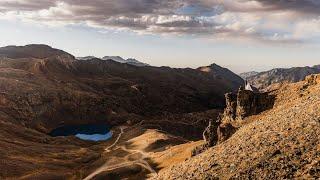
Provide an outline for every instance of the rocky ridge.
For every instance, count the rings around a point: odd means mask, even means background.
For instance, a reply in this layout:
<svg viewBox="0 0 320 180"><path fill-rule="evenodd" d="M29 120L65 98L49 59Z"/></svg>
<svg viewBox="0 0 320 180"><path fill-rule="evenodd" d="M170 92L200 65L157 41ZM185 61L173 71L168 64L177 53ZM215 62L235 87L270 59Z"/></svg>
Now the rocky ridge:
<svg viewBox="0 0 320 180"><path fill-rule="evenodd" d="M320 73L320 70L319 65L315 65L317 66L308 67L310 66L303 67L283 68L271 69L273 70L257 73L258 74L252 73L254 74L245 77L245 81L246 80L253 85L260 89L265 89L269 87L270 85L280 83L292 83L304 80L308 75ZM242 76L244 75L243 73Z"/></svg>
<svg viewBox="0 0 320 180"><path fill-rule="evenodd" d="M170 167L159 174L155 179L316 179L320 178L320 113L319 109L320 105L320 75L307 76L306 80L295 84L288 84L283 86L279 89L270 93L276 97L273 108L255 115L244 117L239 128L230 138L200 154L191 158L184 162Z"/></svg>

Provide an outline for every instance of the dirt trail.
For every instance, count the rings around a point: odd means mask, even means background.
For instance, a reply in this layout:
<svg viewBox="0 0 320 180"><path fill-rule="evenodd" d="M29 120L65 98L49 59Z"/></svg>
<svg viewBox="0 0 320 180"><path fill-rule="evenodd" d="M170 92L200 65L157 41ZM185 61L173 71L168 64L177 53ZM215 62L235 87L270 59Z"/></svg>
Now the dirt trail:
<svg viewBox="0 0 320 180"><path fill-rule="evenodd" d="M148 156L148 154L143 151L135 149L129 149L124 145L119 146L117 145L124 131L127 127L122 127L124 126L120 127L120 132L116 140L113 144L106 148L105 147L105 152L109 152L111 151L110 149L114 147L116 147L121 149L124 151L128 152L128 154L125 158L125 162L126 160L127 162L115 164L116 165L111 165L108 163L106 163L99 168L97 169L85 178L83 179L85 180L89 180L93 178L103 172L114 170L119 168L126 167L133 165L138 165L146 169L151 172L151 173L156 175L157 173L147 161L145 160ZM134 154L140 154L140 157L136 160L132 161L131 162L129 157Z"/></svg>
<svg viewBox="0 0 320 180"><path fill-rule="evenodd" d="M121 126L120 128L120 132L116 140L113 144L106 148L105 149L106 152L110 152L110 149L116 145L120 139L122 135L124 132L124 130L128 127L125 127Z"/></svg>

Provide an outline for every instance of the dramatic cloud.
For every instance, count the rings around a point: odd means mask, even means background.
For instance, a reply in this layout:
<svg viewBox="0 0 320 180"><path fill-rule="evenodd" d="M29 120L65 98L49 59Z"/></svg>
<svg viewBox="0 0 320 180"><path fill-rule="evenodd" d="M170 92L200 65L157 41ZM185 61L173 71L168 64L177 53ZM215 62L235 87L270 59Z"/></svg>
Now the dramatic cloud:
<svg viewBox="0 0 320 180"><path fill-rule="evenodd" d="M20 19L26 21L38 22L51 25L85 24L91 27L118 30L128 30L142 34L146 33L151 34L161 34L192 35L215 39L221 39L234 38L276 42L310 42L317 38L320 38L320 1L316 0L0 0L0 19Z"/></svg>
<svg viewBox="0 0 320 180"><path fill-rule="evenodd" d="M40 10L44 8L49 8L47 7L55 6L56 2L55 1L45 0L6 0L1 0L0 3L0 11L31 11Z"/></svg>
<svg viewBox="0 0 320 180"><path fill-rule="evenodd" d="M262 3L263 6L269 8L267 9L280 10L292 10L300 12L303 14L313 14L320 15L320 1L318 0L257 0Z"/></svg>

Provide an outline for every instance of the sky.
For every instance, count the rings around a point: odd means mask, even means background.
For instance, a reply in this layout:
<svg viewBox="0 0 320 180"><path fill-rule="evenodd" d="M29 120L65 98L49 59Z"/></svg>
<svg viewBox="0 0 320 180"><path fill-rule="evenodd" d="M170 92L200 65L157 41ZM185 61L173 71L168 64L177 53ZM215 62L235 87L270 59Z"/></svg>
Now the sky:
<svg viewBox="0 0 320 180"><path fill-rule="evenodd" d="M86 56L90 55L98 57L119 55L125 58L134 58L154 66L187 67L195 68L215 63L228 68L238 73L248 71L262 71L278 67L308 66L320 64L320 0L314 0L89 0L0 0L0 46L35 44L46 44L56 48L64 50L76 56Z"/></svg>

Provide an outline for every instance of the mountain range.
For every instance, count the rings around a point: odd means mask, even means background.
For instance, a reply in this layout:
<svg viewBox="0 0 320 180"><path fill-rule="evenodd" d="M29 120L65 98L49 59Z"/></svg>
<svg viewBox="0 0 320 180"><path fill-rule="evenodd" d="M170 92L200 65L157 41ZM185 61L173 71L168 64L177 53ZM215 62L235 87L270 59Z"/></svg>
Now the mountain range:
<svg viewBox="0 0 320 180"><path fill-rule="evenodd" d="M310 66L302 67L282 68L278 68L267 71L261 72L252 72L244 73L240 74L241 77L256 87L260 89L264 89L273 84L298 82L304 80L308 75L320 73L320 65L314 65L316 66L308 67Z"/></svg>
<svg viewBox="0 0 320 180"><path fill-rule="evenodd" d="M29 45L25 46L11 46L0 48L0 179L179 179L318 179L320 175L320 110L320 75L304 76L317 72L319 66L311 67L273 70L269 72L259 73L247 78L259 77L262 88L274 82L297 81L302 77L306 79L295 83L286 83L270 91L262 93L243 90L244 80L233 72L214 63L210 65L197 68L179 68L144 66L133 65L119 57L108 57L101 59L93 57L77 58L67 52L44 45ZM113 136L105 141L95 142L78 139L74 136L52 136L50 132L60 127L102 125L110 127Z"/></svg>
<svg viewBox="0 0 320 180"><path fill-rule="evenodd" d="M112 60L120 63L129 64L137 66L151 66L148 64L144 63L132 58L125 59L119 56L104 56L104 57L100 59L105 60ZM92 56L88 56L84 57L78 57L75 59L80 60L84 60L99 59L99 58Z"/></svg>

